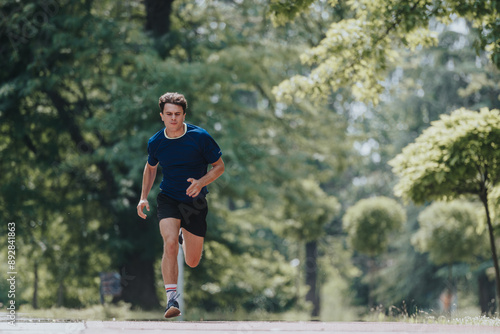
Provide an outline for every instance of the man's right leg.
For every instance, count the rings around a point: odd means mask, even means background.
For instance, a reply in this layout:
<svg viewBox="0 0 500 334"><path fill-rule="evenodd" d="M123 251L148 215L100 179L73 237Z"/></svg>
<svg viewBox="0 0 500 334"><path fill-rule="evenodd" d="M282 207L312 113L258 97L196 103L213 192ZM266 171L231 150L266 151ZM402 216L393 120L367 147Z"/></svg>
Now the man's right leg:
<svg viewBox="0 0 500 334"><path fill-rule="evenodd" d="M165 218L160 220L159 226L163 241L163 254L161 267L164 284L172 286L177 284L178 274L178 267L177 258L179 245L178 244L178 238L180 227L180 219L172 218ZM178 308L178 304L172 304L170 297L165 313L165 317L172 317L180 315L180 312Z"/></svg>

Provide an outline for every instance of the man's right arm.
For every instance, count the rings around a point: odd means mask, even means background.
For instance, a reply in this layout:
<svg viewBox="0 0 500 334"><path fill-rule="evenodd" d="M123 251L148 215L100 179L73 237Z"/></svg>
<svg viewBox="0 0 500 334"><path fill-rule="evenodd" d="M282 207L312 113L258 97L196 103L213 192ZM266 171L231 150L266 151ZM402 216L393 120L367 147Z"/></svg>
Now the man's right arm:
<svg viewBox="0 0 500 334"><path fill-rule="evenodd" d="M157 166L151 166L147 161L144 170L143 177L141 197L139 202L137 206L137 212L140 218L146 219L147 215L143 211L145 206L148 212L150 210L149 205L147 198L150 191L153 185L156 175L157 170Z"/></svg>

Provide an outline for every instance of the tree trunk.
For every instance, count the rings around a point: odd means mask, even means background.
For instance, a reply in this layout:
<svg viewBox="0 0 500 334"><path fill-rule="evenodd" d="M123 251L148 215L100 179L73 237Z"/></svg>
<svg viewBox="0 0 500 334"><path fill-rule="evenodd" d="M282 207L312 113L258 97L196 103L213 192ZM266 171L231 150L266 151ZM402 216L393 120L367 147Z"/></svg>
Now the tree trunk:
<svg viewBox="0 0 500 334"><path fill-rule="evenodd" d="M135 307L141 307L142 309L149 310L157 308L161 306L156 293L155 284L155 279L153 261L151 260L142 260L139 255L135 255L129 259L126 265L121 268L121 273L122 294L120 299L131 304Z"/></svg>
<svg viewBox="0 0 500 334"><path fill-rule="evenodd" d="M496 284L496 293L497 299L496 297L497 305L500 301L500 272L495 242L494 232L489 211L488 203L488 199L486 191L480 196L482 201L485 208L488 227L489 233L490 242L492 258L495 270Z"/></svg>
<svg viewBox="0 0 500 334"><path fill-rule="evenodd" d="M172 9L172 4L174 0L145 0L146 14L146 20L145 29L152 32L156 36L162 36L170 31L170 16Z"/></svg>
<svg viewBox="0 0 500 334"><path fill-rule="evenodd" d="M370 309L375 306L374 305L373 297L374 283L375 263L375 257L371 255L368 261L368 277L369 281L368 286L369 284L368 291L368 306Z"/></svg>
<svg viewBox="0 0 500 334"><path fill-rule="evenodd" d="M309 290L306 295L306 300L311 302L313 305L313 309L311 315L314 317L318 317L320 312L320 303L319 290L317 282L318 271L317 270L317 241L311 241L306 243L306 283L309 287Z"/></svg>
<svg viewBox="0 0 500 334"><path fill-rule="evenodd" d="M61 307L65 305L63 305L64 299L64 285L61 278L61 283L60 281L59 286L57 292L57 300L56 305L57 307Z"/></svg>
<svg viewBox="0 0 500 334"><path fill-rule="evenodd" d="M32 305L33 309L37 309L38 307L38 301L37 297L38 293L38 265L37 261L35 261L34 266L34 277L33 290L33 294Z"/></svg>
<svg viewBox="0 0 500 334"><path fill-rule="evenodd" d="M478 278L479 298L479 303L481 310L481 316L487 316L494 315L496 310L495 303L495 286L488 278L488 277L484 271L479 274Z"/></svg>

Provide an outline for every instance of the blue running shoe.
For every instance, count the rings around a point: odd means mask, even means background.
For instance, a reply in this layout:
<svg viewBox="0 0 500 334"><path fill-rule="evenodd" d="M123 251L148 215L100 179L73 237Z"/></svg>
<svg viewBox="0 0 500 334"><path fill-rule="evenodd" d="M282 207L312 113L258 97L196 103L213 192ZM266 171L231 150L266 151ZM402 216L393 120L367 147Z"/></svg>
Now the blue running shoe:
<svg viewBox="0 0 500 334"><path fill-rule="evenodd" d="M178 305L177 299L180 295L175 292L171 297L168 302L164 315L165 318L171 318L176 317L181 315L181 312L179 308L179 303Z"/></svg>

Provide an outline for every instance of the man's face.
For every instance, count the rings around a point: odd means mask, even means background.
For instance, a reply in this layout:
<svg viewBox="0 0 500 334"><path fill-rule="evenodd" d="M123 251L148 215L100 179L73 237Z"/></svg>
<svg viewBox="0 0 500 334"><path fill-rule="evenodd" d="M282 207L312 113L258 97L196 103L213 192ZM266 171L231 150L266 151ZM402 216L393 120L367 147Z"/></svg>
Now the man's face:
<svg viewBox="0 0 500 334"><path fill-rule="evenodd" d="M168 133L174 134L177 132L183 131L183 125L185 118L185 114L182 107L178 105L168 103L164 105L163 113L160 113L161 118L164 123Z"/></svg>

